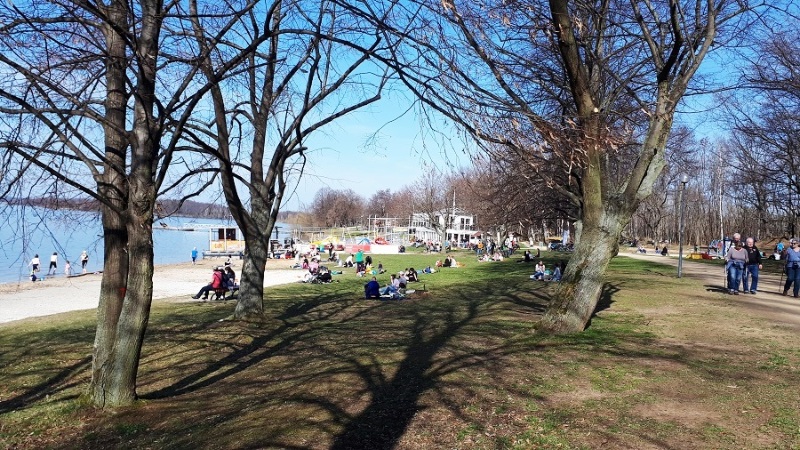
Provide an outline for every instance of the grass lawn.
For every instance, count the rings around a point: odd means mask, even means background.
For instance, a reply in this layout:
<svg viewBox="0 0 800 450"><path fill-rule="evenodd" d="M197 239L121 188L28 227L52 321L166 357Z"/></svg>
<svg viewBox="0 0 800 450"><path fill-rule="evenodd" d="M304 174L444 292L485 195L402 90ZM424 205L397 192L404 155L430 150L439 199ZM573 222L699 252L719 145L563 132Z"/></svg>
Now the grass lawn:
<svg viewBox="0 0 800 450"><path fill-rule="evenodd" d="M541 336L534 328L554 285L528 279L534 264L518 263L519 255L500 263L476 263L471 253L460 250L455 257L468 266L422 276L411 299L400 301L363 300L363 280L349 271L331 285L291 285L268 289L264 321L239 323L226 320L232 312L233 303L155 303L141 359L138 384L139 401L134 407L105 412L90 408L81 397L89 381L95 312L76 312L0 326L0 448L238 449L243 448L331 449L536 449L541 448L800 449L800 350L796 331L738 312L733 297L707 292L699 282L674 278L672 270L643 261L617 257L611 265L599 312L585 333L564 337ZM438 256L414 254L372 257L391 271L432 265ZM550 265L569 254L542 252L545 262Z"/></svg>

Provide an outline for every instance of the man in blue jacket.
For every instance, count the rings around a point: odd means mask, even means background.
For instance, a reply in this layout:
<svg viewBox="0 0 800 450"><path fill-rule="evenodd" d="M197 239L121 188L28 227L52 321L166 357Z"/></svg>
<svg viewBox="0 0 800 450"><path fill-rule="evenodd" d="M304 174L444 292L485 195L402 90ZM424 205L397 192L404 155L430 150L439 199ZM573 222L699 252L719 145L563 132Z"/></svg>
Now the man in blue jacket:
<svg viewBox="0 0 800 450"><path fill-rule="evenodd" d="M380 298L380 286L376 279L376 277L372 277L371 281L365 284L364 291L365 289L365 299L376 298Z"/></svg>

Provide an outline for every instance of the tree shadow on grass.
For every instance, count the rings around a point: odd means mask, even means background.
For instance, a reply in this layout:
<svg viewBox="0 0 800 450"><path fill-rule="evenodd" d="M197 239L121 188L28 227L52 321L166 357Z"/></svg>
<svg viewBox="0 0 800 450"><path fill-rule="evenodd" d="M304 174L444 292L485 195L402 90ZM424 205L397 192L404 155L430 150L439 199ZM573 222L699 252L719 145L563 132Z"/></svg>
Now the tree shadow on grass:
<svg viewBox="0 0 800 450"><path fill-rule="evenodd" d="M309 335L318 331L313 327L317 323L324 323L350 306L352 302L337 301L341 296L335 292L329 292L307 300L289 305L277 318L282 324L264 333L257 333L249 343L233 350L228 354L199 370L194 370L188 375L163 388L141 395L141 399L161 399L173 397L196 391L209 386L240 373L263 362L273 356L280 353L305 339ZM312 315L311 313L323 306L330 307ZM220 341L215 344L224 344L225 336L220 336ZM187 336L185 340L192 340L193 336ZM363 310L356 314L364 314Z"/></svg>
<svg viewBox="0 0 800 450"><path fill-rule="evenodd" d="M466 315L458 320L452 312L448 316L446 326L436 333L430 333L431 319L424 317L417 317L412 328L411 340L405 352L405 356L399 364L394 376L387 379L383 377L380 365L364 365L353 359L349 361L372 395L368 406L355 416L351 417L339 408L327 408L337 420L345 423L344 429L335 437L331 449L345 450L352 449L382 449L393 448L402 436L419 408L418 401L422 394L436 385L438 380L447 370L434 370L434 357L457 333L462 328L478 316L478 302L471 301Z"/></svg>
<svg viewBox="0 0 800 450"><path fill-rule="evenodd" d="M592 317L596 316L598 313L610 308L613 303L614 303L613 296L621 290L620 284L614 284L606 282L603 286L598 302L596 306Z"/></svg>
<svg viewBox="0 0 800 450"><path fill-rule="evenodd" d="M91 365L91 355L86 357L64 368L42 382L32 386L24 392L16 396L0 402L0 415L24 407L29 404L43 399L64 390L74 387L76 383L74 380L75 375L89 369ZM67 380L72 382L64 384Z"/></svg>
<svg viewBox="0 0 800 450"><path fill-rule="evenodd" d="M368 361L353 355L338 356L345 372L356 375L362 388L354 394L355 398L370 398L367 404L353 413L353 405L332 402L326 397L298 394L286 401L320 408L327 413L329 424L339 424L343 427L334 437L330 448L335 450L356 449L390 449L396 446L417 414L423 410L420 400L428 391L442 391L448 375L466 369L496 365L505 357L524 350L522 346L516 347L503 343L484 348L478 343L485 343L493 332L493 326L480 323L480 317L489 305L479 298L487 292L472 289L468 294L459 294L464 303L452 306L434 315L423 309L414 312L402 358L396 363L383 363L373 356ZM516 302L511 298L503 296L501 302Z"/></svg>
<svg viewBox="0 0 800 450"><path fill-rule="evenodd" d="M490 309L516 303L515 299L490 289L470 286L450 293L447 302L435 303L435 299L397 301L336 301L341 295L329 295L288 305L276 315L282 322L281 326L257 336L245 346L161 389L142 396L147 399L160 399L202 390L247 369L262 374L271 370L265 366L271 357L280 356L283 366L297 369L289 373L276 373L276 391L260 400L284 408L293 403L303 413L286 426L296 429L316 428L332 438L331 449L381 449L395 447L417 414L424 408L418 403L425 392L441 390L447 376L472 367L496 367L503 358L513 353L528 350L521 346L509 346L504 337L497 338L497 331L491 322L477 320L485 314L491 318ZM273 434L265 433L248 444L256 447L302 448ZM226 414L212 415L231 422L238 412L234 408ZM330 389L350 394L329 396ZM248 383L234 378L232 383Z"/></svg>
<svg viewBox="0 0 800 450"><path fill-rule="evenodd" d="M613 296L622 289L619 285L607 282L603 286L598 302L585 328L587 329L591 327L593 319L601 312L607 309L609 309L614 302Z"/></svg>

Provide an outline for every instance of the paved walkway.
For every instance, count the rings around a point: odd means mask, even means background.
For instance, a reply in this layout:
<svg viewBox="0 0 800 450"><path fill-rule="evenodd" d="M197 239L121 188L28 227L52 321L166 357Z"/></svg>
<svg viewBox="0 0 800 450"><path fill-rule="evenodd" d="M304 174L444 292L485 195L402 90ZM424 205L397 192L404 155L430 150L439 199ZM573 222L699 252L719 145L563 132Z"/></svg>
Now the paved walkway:
<svg viewBox="0 0 800 450"><path fill-rule="evenodd" d="M750 313L778 323L791 326L800 330L800 300L791 296L783 296L779 275L761 273L759 277L759 291L756 295L746 294L741 294L737 296L730 296L730 299L743 307ZM728 296L725 286L725 269L721 266L684 259L682 270L683 277L697 280L703 283L707 291L720 293L722 295ZM675 276L677 276L677 258L665 257L658 255L646 255L620 252L619 255L675 267Z"/></svg>

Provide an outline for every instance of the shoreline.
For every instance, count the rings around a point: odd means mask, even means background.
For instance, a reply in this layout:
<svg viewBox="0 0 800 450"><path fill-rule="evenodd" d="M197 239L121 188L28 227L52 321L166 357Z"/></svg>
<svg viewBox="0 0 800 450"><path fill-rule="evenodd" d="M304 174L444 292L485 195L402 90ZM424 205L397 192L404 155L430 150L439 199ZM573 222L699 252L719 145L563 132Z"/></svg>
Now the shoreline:
<svg viewBox="0 0 800 450"><path fill-rule="evenodd" d="M36 317L40 317L72 311L98 308L102 272L91 272L69 277L63 275L45 276L45 280L33 282L29 280L16 282L0 283L0 324ZM153 285L153 301L194 302L203 302L191 298L201 287L209 282L213 268L222 265L225 259L201 259L195 266L190 262L158 265L154 266ZM264 288L296 282L301 279L302 271L289 269L290 260L268 260L265 276ZM241 260L234 260L233 267L238 279L241 274Z"/></svg>

